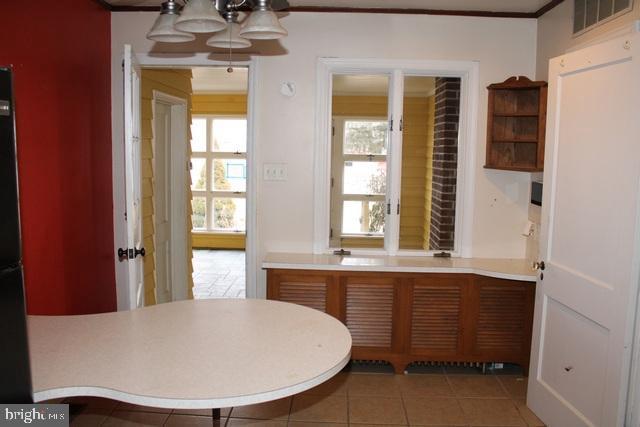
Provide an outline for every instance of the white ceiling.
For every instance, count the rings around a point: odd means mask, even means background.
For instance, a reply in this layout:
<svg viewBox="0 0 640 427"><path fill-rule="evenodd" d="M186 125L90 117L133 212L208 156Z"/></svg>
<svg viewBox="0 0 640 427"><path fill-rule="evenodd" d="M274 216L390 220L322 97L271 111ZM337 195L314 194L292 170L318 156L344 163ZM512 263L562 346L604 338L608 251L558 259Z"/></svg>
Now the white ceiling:
<svg viewBox="0 0 640 427"><path fill-rule="evenodd" d="M192 69L192 88L194 93L206 94L219 93L223 94L240 93L246 93L248 81L248 68L234 68L233 73L228 73L226 67L199 67Z"/></svg>
<svg viewBox="0 0 640 427"><path fill-rule="evenodd" d="M463 10L470 11L515 12L523 12L528 13L536 11L549 2L549 0L391 0L288 0L291 6L341 7L360 8L390 8L413 9L429 9L459 11ZM107 2L115 6L158 6L165 0L107 0Z"/></svg>

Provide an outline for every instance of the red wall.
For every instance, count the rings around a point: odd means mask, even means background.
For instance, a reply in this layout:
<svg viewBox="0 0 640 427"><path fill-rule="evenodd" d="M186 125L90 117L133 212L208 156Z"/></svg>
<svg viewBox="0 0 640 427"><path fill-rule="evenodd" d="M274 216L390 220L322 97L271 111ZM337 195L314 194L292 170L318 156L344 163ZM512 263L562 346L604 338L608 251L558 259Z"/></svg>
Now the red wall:
<svg viewBox="0 0 640 427"><path fill-rule="evenodd" d="M2 24L0 28L0 66L11 65L14 70L20 200L27 309L30 314L78 314L116 310L112 208L110 65L110 13L92 0L59 0L54 2L37 0L29 2L21 1L2 2Z"/></svg>

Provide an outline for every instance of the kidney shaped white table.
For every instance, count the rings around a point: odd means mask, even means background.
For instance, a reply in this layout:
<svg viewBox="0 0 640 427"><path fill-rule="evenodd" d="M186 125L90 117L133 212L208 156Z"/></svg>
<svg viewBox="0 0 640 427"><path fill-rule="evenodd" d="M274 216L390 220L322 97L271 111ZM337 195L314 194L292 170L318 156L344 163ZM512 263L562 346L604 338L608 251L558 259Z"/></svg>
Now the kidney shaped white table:
<svg viewBox="0 0 640 427"><path fill-rule="evenodd" d="M36 402L56 398L76 396L98 396L146 406L170 408L220 408L258 403L277 399L298 393L322 383L340 371L350 361L351 335L342 323L324 313L294 304L262 300L199 300L175 302L130 311L78 316L29 316L28 325L34 398ZM214 417L220 413L214 409Z"/></svg>

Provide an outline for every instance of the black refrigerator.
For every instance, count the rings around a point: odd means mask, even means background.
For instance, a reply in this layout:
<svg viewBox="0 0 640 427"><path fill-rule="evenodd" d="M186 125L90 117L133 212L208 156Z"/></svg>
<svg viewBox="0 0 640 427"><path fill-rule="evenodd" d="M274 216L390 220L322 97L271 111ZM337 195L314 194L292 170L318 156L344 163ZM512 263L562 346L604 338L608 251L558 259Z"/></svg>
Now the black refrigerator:
<svg viewBox="0 0 640 427"><path fill-rule="evenodd" d="M21 255L20 229L18 195L14 106L12 80L12 73L10 69L0 67L0 403L32 403L32 393L27 334L27 329Z"/></svg>

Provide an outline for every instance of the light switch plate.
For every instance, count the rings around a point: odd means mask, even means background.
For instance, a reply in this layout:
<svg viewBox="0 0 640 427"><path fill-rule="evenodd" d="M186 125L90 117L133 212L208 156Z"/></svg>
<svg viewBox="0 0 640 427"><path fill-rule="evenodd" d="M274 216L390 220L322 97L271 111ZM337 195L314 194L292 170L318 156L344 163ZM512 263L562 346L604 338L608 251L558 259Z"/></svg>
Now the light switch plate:
<svg viewBox="0 0 640 427"><path fill-rule="evenodd" d="M266 181L286 181L288 177L287 164L281 163L265 163L263 167L263 179Z"/></svg>

